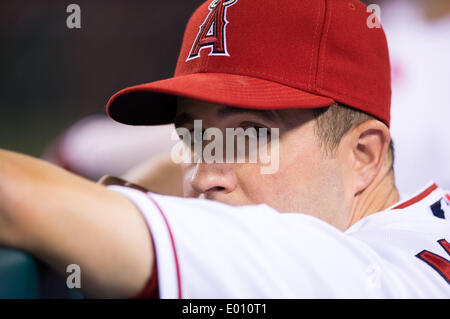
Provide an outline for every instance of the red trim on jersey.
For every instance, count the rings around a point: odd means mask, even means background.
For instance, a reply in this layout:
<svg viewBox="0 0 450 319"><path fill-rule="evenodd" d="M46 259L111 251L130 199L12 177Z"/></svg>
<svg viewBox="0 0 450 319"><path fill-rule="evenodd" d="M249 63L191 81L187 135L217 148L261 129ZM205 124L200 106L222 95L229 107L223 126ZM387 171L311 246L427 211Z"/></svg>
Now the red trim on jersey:
<svg viewBox="0 0 450 319"><path fill-rule="evenodd" d="M178 287L178 299L182 299L181 278L180 274L180 270L177 252L175 243L173 235L170 226L166 217L164 213L156 201L147 193L147 194L150 199L154 204L159 211L167 227L169 234L173 250L176 268L177 281Z"/></svg>
<svg viewBox="0 0 450 319"><path fill-rule="evenodd" d="M418 195L405 202L404 202L393 208L391 209L403 209L417 203L418 202L425 198L438 188L439 187L435 184L432 185L424 191Z"/></svg>
<svg viewBox="0 0 450 319"><path fill-rule="evenodd" d="M155 256L152 269L152 273L151 277L146 285L142 291L136 296L131 299L158 299L160 298L159 294L158 283L158 273L157 268L156 255L154 245L153 246L153 255Z"/></svg>
<svg viewBox="0 0 450 319"><path fill-rule="evenodd" d="M157 262L156 258L157 258L154 244L152 246L152 253L154 257L154 260L152 269L152 273L151 277L142 291L137 295L130 299L160 299L159 291L158 286L158 277ZM151 231L147 223L147 228L149 232L151 238L150 240L154 243L152 236ZM143 190L139 188L135 188L133 189L143 192L147 197L148 193ZM131 186L126 186L129 187Z"/></svg>
<svg viewBox="0 0 450 319"><path fill-rule="evenodd" d="M446 193L448 194L445 194L446 199L450 202L450 194Z"/></svg>

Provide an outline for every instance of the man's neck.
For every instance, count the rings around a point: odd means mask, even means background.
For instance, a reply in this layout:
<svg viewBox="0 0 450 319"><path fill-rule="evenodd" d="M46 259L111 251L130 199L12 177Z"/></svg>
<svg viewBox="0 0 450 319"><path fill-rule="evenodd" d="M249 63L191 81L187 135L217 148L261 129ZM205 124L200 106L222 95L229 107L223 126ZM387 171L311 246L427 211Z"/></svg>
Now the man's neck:
<svg viewBox="0 0 450 319"><path fill-rule="evenodd" d="M350 222L349 227L363 218L375 213L383 211L392 206L400 200L399 193L395 185L395 179L392 171L389 170L383 174L380 174L369 187L362 192L356 197L351 214L352 217Z"/></svg>

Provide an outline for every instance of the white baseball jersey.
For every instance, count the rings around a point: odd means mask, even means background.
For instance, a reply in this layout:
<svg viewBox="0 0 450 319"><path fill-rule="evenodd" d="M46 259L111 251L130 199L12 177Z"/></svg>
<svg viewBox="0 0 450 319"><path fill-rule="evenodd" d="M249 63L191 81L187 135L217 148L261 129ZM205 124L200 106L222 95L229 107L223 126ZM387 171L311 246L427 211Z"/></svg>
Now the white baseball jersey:
<svg viewBox="0 0 450 319"><path fill-rule="evenodd" d="M173 197L154 194L120 186L108 186L112 190L117 191L129 198L139 209L147 222L153 239L156 256L159 293L160 298L450 298L450 221L450 194L433 184L420 193L386 210L364 218L343 232L317 218L299 213L280 213L265 204L233 207L214 201Z"/></svg>

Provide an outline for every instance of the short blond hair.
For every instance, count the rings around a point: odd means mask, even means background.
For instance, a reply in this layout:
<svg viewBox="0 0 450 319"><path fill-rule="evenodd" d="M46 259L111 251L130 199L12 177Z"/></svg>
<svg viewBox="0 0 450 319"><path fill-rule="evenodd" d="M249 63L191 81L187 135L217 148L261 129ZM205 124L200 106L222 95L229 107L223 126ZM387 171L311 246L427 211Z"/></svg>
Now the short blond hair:
<svg viewBox="0 0 450 319"><path fill-rule="evenodd" d="M325 150L329 153L333 153L337 148L343 136L353 128L369 120L378 120L373 116L364 112L339 103L336 103L325 108L313 109L316 124L315 127L315 131L318 138ZM388 154L391 165L391 170L393 170L394 158L394 145L391 138Z"/></svg>

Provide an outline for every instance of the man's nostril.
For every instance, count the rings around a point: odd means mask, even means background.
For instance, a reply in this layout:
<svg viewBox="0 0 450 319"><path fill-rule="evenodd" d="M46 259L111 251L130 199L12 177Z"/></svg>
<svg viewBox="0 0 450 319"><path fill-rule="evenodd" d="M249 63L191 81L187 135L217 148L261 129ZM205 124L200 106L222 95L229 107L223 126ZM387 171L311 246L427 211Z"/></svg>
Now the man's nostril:
<svg viewBox="0 0 450 319"><path fill-rule="evenodd" d="M210 192L220 192L225 190L225 187L220 186L216 186L211 188L207 191Z"/></svg>

